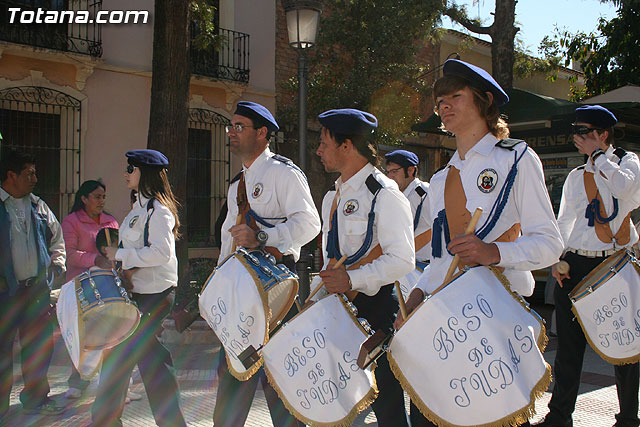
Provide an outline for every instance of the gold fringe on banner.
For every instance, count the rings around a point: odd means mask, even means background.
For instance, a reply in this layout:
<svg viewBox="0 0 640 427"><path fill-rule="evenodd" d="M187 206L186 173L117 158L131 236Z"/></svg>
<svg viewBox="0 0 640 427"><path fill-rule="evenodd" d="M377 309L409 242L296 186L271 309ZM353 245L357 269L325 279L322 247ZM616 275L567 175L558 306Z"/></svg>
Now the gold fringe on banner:
<svg viewBox="0 0 640 427"><path fill-rule="evenodd" d="M253 279L262 301L266 321L265 330L265 335L263 340L263 344L267 342L269 337L269 322L271 318L271 310L268 305L268 298L258 277L254 269L250 267L244 257L238 255L237 259L244 267ZM262 357L247 370L245 371L236 371L233 367L228 352L225 351L225 355L229 371L233 377L240 381L245 381L252 377L263 365ZM219 267L217 267L212 272L205 282L201 290L200 294L202 294L210 282ZM224 259L220 266L224 264L230 258L236 256L236 253L232 253Z"/></svg>
<svg viewBox="0 0 640 427"><path fill-rule="evenodd" d="M616 365L632 364L640 361L640 354L639 354L625 358L613 358L603 353L595 344L585 326L576 308L572 302L572 310L579 322L587 341L591 347L602 359L611 364ZM630 255L627 250L627 256L629 256L629 261L640 277L640 267L636 258ZM610 256L613 257L617 256L620 252ZM612 273L610 277L614 277Z"/></svg>
<svg viewBox="0 0 640 427"><path fill-rule="evenodd" d="M545 362L545 372L531 391L530 396L529 403L521 409L493 422L482 424L475 424L467 426L463 426L451 423L441 418L428 408L411 385L393 357L391 350L388 350L387 357L391 370L400 383L402 387L409 395L411 400L414 404L426 418L440 427L502 427L517 426L529 420L535 413L535 402L537 398L541 397L548 388L551 382L551 366ZM536 320L540 322L541 330L540 336L538 337L537 344L542 353L548 341L544 324L539 316L533 314L531 310L521 298L518 294L511 290L511 286L508 280L500 270L494 267L489 268L508 292L510 296L520 303Z"/></svg>
<svg viewBox="0 0 640 427"><path fill-rule="evenodd" d="M370 406L374 402L378 395L378 390L375 376L374 369L371 370L373 383L372 386L362 399L354 406L346 416L336 422L328 423L319 422L308 418L301 414L287 399L277 383L266 365L264 369L268 382L275 390L289 412L297 419L307 425L313 427L350 427L358 414ZM357 324L360 329L366 334L368 334L358 320L350 312L346 302L341 298L339 298L353 322ZM311 307L310 305L288 322L291 323L297 317ZM331 293L323 298L332 297Z"/></svg>

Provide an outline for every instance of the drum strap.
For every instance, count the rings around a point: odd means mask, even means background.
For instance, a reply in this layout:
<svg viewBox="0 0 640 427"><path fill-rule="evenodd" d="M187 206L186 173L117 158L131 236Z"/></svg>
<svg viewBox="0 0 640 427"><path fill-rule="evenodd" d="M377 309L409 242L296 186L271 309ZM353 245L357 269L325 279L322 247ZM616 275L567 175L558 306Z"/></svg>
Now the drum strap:
<svg viewBox="0 0 640 427"><path fill-rule="evenodd" d="M599 240L606 244L615 241L615 244L624 245L630 242L630 228L631 224L630 215L630 211L626 216L616 234L614 235L609 224L618 214L618 200L613 196L613 213L608 218L607 216L603 202L595 181L594 173L584 171L583 178L586 193L589 201L591 200L586 209L585 216L588 220L588 227L595 227L596 234Z"/></svg>
<svg viewBox="0 0 640 427"><path fill-rule="evenodd" d="M449 236L456 236L464 234L465 230L471 219L471 214L466 208L466 197L458 169L450 165L445 184L445 218L444 231L446 244L450 242ZM493 242L514 242L520 235L521 231L521 227L520 223L515 223L506 231ZM461 262L458 267L461 269L467 264ZM434 245L436 229L434 225ZM437 243L440 244L439 238Z"/></svg>
<svg viewBox="0 0 640 427"><path fill-rule="evenodd" d="M238 224L246 224L255 231L259 230L257 223L257 221L268 228L272 228L275 226L267 222L253 211L250 206L247 195L244 173L242 173L239 179L237 190L236 199L238 210L239 221ZM274 247L270 246L265 246L264 251L270 254L278 261L279 261L283 258L284 254Z"/></svg>

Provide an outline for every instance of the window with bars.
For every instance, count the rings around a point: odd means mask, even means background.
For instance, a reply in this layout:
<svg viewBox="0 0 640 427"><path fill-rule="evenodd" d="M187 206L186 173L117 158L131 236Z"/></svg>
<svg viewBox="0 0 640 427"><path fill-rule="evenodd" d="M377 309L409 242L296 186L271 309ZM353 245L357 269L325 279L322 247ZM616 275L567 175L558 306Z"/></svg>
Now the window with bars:
<svg viewBox="0 0 640 427"><path fill-rule="evenodd" d="M226 140L225 126L230 124L230 120L214 111L192 107L189 111L189 127L187 159L188 164L187 185L187 215L188 223L187 230L190 246L195 247L211 247L220 245L216 238L215 222L226 199L226 193L230 176L230 163Z"/></svg>
<svg viewBox="0 0 640 427"><path fill-rule="evenodd" d="M39 180L33 192L46 202L60 220L69 213L75 192L79 187L80 165L80 147L81 103L78 99L57 90L42 87L22 86L0 90L0 132L4 138L0 142L2 151L11 149L31 153L36 159L36 172Z"/></svg>

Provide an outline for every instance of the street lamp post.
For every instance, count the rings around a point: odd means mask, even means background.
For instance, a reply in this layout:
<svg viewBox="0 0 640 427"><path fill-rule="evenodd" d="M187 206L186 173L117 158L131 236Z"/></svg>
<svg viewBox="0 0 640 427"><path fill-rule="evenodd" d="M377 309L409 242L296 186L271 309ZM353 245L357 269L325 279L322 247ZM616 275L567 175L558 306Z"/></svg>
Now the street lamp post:
<svg viewBox="0 0 640 427"><path fill-rule="evenodd" d="M307 71L305 49L315 45L319 25L319 19L322 8L321 0L281 0L286 14L288 34L290 46L298 50L299 113L299 121L298 125L299 135L298 147L299 151L299 167L307 174L307 166L307 107L306 103L307 93ZM310 290L310 277L312 258L304 246L301 250L300 259L297 264L297 271L300 281L300 295L304 302Z"/></svg>
<svg viewBox="0 0 640 427"><path fill-rule="evenodd" d="M306 64L305 49L315 45L318 31L320 14L322 9L320 0L284 0L282 1L286 16L290 46L298 50L299 107L299 165L302 170L307 171L307 110L306 106L307 86L307 69Z"/></svg>

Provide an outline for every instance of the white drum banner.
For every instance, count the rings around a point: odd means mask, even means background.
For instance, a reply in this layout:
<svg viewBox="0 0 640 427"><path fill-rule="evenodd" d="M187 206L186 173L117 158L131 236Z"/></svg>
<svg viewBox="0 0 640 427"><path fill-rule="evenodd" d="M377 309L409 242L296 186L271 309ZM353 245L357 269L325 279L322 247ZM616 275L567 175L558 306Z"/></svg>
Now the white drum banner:
<svg viewBox="0 0 640 427"><path fill-rule="evenodd" d="M607 362L618 365L638 362L640 358L640 276L638 270L637 260L626 253L622 252L608 258L588 275L575 289L570 295L573 305L573 310L581 325L588 341L594 350Z"/></svg>
<svg viewBox="0 0 640 427"><path fill-rule="evenodd" d="M76 294L76 284L75 280L71 280L62 286L60 292L56 306L56 313L61 333L72 362L82 377L88 379L92 377L97 372L100 367L102 359L102 350L85 350L83 343L83 320L79 313L79 309Z"/></svg>
<svg viewBox="0 0 640 427"><path fill-rule="evenodd" d="M309 425L349 426L358 413L370 405L377 395L374 374L369 370L361 370L356 364L360 345L365 341L368 335L355 317L348 310L341 296L332 294L315 303L282 327L263 348L265 371L270 382L274 387L290 412L301 421Z"/></svg>
<svg viewBox="0 0 640 427"><path fill-rule="evenodd" d="M516 422L525 422L534 411L534 402L548 387L551 379L550 366L544 361L541 352L546 344L546 337L541 319L528 309L525 302L516 294L511 292L506 278L496 270L485 267L474 267L459 275L442 290L431 296L416 309L395 335L390 345L388 356L392 370L421 412L439 426L509 426Z"/></svg>
<svg viewBox="0 0 640 427"><path fill-rule="evenodd" d="M202 316L213 330L224 347L230 372L237 379L243 381L248 379L262 366L262 359L248 369L242 364L238 357L250 345L257 349L263 345L268 338L268 330L267 326L270 316L270 310L267 304L267 297L260 282L252 269L246 267L244 258L231 255L221 266L216 269L208 279L199 298L199 308Z"/></svg>

